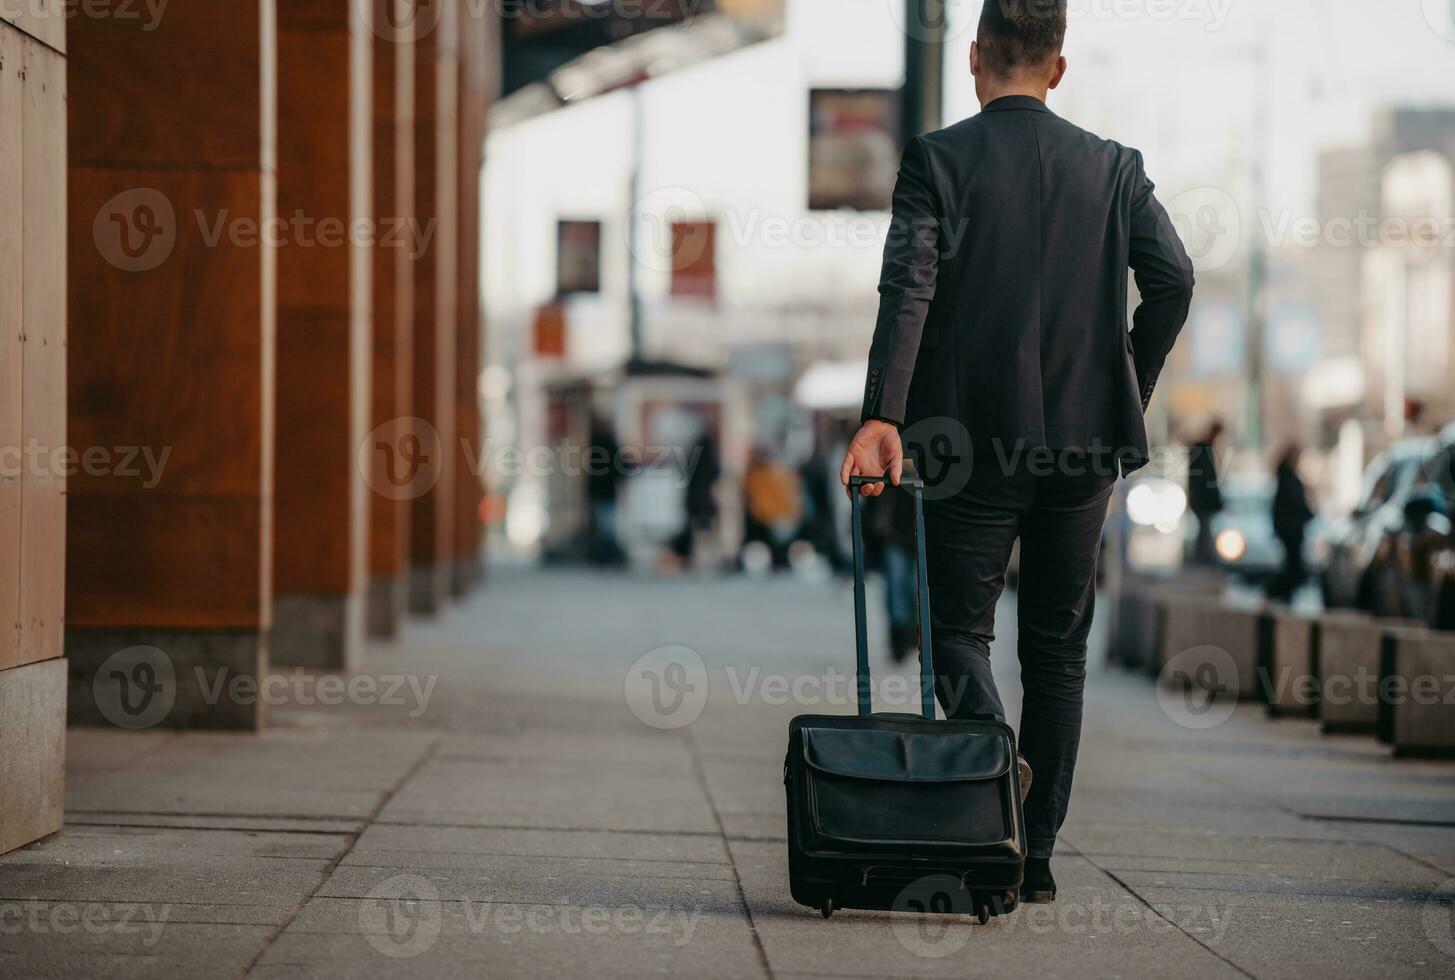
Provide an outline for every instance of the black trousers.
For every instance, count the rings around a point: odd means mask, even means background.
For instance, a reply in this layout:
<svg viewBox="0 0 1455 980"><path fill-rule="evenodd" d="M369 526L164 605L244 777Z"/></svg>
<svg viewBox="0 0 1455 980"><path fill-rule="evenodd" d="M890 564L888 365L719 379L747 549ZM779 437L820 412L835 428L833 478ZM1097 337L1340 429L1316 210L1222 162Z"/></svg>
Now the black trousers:
<svg viewBox="0 0 1455 980"><path fill-rule="evenodd" d="M1053 460L1038 456L1009 463L1000 458L977 459L964 488L947 497L925 500L928 570L938 700L950 719L1006 718L989 663L996 608L1004 587L1009 559L1017 537L1021 543L1018 609L1018 651L1024 693L1018 749L1033 769L1032 789L1024 807L1030 856L1049 857L1067 812L1081 730L1087 642L1095 605L1095 574L1102 530L1116 473L1108 460L1063 454Z"/></svg>

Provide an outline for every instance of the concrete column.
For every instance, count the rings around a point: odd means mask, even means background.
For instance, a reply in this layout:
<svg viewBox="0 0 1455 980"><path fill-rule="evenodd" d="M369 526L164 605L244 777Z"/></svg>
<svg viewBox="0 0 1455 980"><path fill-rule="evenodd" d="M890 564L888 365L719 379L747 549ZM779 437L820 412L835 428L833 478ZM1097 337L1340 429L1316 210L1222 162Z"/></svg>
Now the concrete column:
<svg viewBox="0 0 1455 980"><path fill-rule="evenodd" d="M23 4L13 8L0 7L0 854L58 830L61 824L67 667L62 659L68 448L66 426L66 41L64 23L58 12Z"/></svg>
<svg viewBox="0 0 1455 980"><path fill-rule="evenodd" d="M422 226L434 231L415 267L414 380L414 416L420 420L416 455L410 463L416 484L411 519L411 611L427 614L437 612L447 600L455 552L454 519L456 444L456 370L458 179L458 62L459 0L439 0L420 7L417 35L415 52L416 102L416 215Z"/></svg>
<svg viewBox="0 0 1455 980"><path fill-rule="evenodd" d="M80 451L100 452L71 479L67 544L67 633L71 723L258 728L263 706L247 689L266 670L272 587L276 254L266 230L275 215L276 30L273 0L173 0L159 18L73 17L69 23L69 442Z"/></svg>
<svg viewBox="0 0 1455 980"><path fill-rule="evenodd" d="M407 610L410 555L408 476L401 468L401 456L413 446L401 444L415 435L407 423L413 412L414 257L425 230L414 222L414 42L411 34L375 29L373 33L373 110L374 210L382 228L391 232L382 237L374 254L373 319L372 428L362 455L369 467L370 567L367 620L369 634L384 637L396 636ZM399 9L407 0L374 0L374 26L399 22Z"/></svg>
<svg viewBox="0 0 1455 980"><path fill-rule="evenodd" d="M273 657L275 663L331 669L355 667L362 655L367 567L367 485L357 452L370 428L374 241L372 175L373 104L369 20L355 0L294 0L279 7L278 64L278 213L280 220L276 417L277 453Z"/></svg>

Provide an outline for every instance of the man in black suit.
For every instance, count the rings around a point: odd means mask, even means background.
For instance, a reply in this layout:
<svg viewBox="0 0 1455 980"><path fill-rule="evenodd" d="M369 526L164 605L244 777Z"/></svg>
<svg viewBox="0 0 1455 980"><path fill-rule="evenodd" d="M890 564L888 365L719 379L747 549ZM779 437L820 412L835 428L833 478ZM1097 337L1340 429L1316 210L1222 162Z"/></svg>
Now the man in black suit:
<svg viewBox="0 0 1455 980"><path fill-rule="evenodd" d="M1145 465L1150 454L1143 416L1160 371L1188 315L1193 287L1192 266L1136 151L1091 135L1052 113L1044 101L1065 75L1066 0L987 0L970 58L981 114L910 142L900 168L880 287L881 304L869 361L862 425L844 460L840 477L887 474L897 486L904 466L900 428L918 423L963 431L969 451L925 507L938 698L950 718L1005 717L987 659L1012 544L1020 538L1019 648L1024 694L1019 748L1035 774L1025 806L1029 850L1023 900L1052 901L1056 893L1048 862L1068 805L1081 725L1087 637L1092 618L1100 534L1115 477ZM1141 298L1129 333L1126 320L1129 267Z"/></svg>

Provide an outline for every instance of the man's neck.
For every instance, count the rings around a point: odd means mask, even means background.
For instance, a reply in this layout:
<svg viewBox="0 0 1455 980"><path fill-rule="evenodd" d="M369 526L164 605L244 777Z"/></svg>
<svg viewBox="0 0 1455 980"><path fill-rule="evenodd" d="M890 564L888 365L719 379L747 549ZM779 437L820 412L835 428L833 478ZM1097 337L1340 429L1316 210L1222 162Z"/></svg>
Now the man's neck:
<svg viewBox="0 0 1455 980"><path fill-rule="evenodd" d="M1028 96L1045 103L1046 98L1052 90L1045 86L1036 87L1032 86L1005 86L987 90L981 98L981 109L998 99L1004 99L1011 96Z"/></svg>
<svg viewBox="0 0 1455 980"><path fill-rule="evenodd" d="M1000 98L1015 96L1022 96L1034 98L1044 103L1048 98L1049 87L1044 85L1040 86L1012 83L992 87L988 87L980 99L981 109Z"/></svg>

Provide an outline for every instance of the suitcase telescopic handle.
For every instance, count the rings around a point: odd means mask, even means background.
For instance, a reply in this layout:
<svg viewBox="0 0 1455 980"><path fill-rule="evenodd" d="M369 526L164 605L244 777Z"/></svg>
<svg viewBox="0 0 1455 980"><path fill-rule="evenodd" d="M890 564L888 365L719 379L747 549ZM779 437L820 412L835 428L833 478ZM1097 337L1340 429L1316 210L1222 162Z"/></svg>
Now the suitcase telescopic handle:
<svg viewBox="0 0 1455 980"><path fill-rule="evenodd" d="M861 487L889 483L888 476L875 477L853 476L849 482L851 502L857 664L856 671L857 708L860 716L872 714L871 681L867 636ZM935 719L934 678L929 599L928 595L925 527L923 509L924 481L904 476L899 483L901 490L912 492L914 501L917 560L916 567L916 607L919 624L920 648L920 686L921 714L927 719Z"/></svg>

